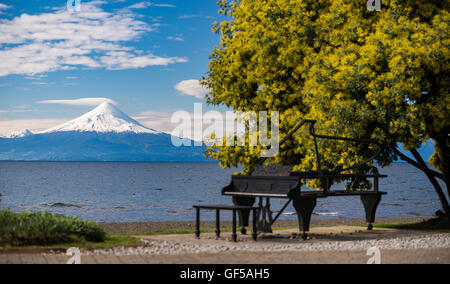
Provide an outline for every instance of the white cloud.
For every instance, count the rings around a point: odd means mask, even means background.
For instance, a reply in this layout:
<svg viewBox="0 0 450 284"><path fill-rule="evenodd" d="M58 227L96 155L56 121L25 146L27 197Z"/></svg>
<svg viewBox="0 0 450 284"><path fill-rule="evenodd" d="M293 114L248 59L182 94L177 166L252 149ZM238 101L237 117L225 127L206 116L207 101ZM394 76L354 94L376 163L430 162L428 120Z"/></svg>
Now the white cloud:
<svg viewBox="0 0 450 284"><path fill-rule="evenodd" d="M64 86L68 87L79 86L79 84L77 83L65 83Z"/></svg>
<svg viewBox="0 0 450 284"><path fill-rule="evenodd" d="M128 7L130 9L142 9L147 8L151 6L151 3L149 2L140 2L135 4L134 4Z"/></svg>
<svg viewBox="0 0 450 284"><path fill-rule="evenodd" d="M190 15L184 14L186 15L179 16L179 19L189 19L202 17L199 15Z"/></svg>
<svg viewBox="0 0 450 284"><path fill-rule="evenodd" d="M53 82L48 82L36 81L38 82L33 82L31 83L32 85L43 86L55 85L57 83Z"/></svg>
<svg viewBox="0 0 450 284"><path fill-rule="evenodd" d="M6 10L11 8L13 7L0 3L0 15L5 14L4 10Z"/></svg>
<svg viewBox="0 0 450 284"><path fill-rule="evenodd" d="M111 14L96 6L105 2L94 1L83 3L82 12L71 13L64 8L51 13L46 13L35 15L23 14L10 20L4 20L0 22L0 77L12 74L24 74L28 75L80 68L105 68L109 70L143 68L151 66L188 62L187 58L173 57L163 57L155 55L150 52L144 52L124 44L130 41L137 41L145 33L155 31L156 27L140 20L138 15L126 9Z"/></svg>
<svg viewBox="0 0 450 284"><path fill-rule="evenodd" d="M0 3L0 10L10 9L12 7L1 3Z"/></svg>
<svg viewBox="0 0 450 284"><path fill-rule="evenodd" d="M182 95L193 96L197 98L203 99L210 92L200 84L199 80L185 80L178 83L175 87L175 89Z"/></svg>
<svg viewBox="0 0 450 284"><path fill-rule="evenodd" d="M160 131L171 134L174 129L180 125L172 122L171 121L174 113L170 112L165 112L155 111L149 110L151 111L143 111L132 118L138 121L145 126ZM202 119L201 117L196 120L193 112L188 113L191 118L191 128L187 127L182 130L184 130L180 137L183 138L195 139L194 134L194 122L202 122L203 136L206 140L210 138L211 132L208 132L209 128L213 123L212 121L207 121L208 114L204 113ZM215 114L222 118L222 123L217 125L216 133L215 133L217 137L222 137L226 134L229 129L234 129L235 125L235 116L227 116L227 113L223 112L216 112Z"/></svg>
<svg viewBox="0 0 450 284"><path fill-rule="evenodd" d="M152 3L152 6L157 7L162 7L175 8L176 6L172 4L164 4L164 3L162 4Z"/></svg>
<svg viewBox="0 0 450 284"><path fill-rule="evenodd" d="M168 36L167 38L168 40L177 41L184 42L184 39L182 35L178 35L174 36Z"/></svg>
<svg viewBox="0 0 450 284"><path fill-rule="evenodd" d="M132 118L136 120L146 127L170 134L178 125L171 122L171 120L173 113L171 112L165 112L155 111L149 110L151 111L144 111L133 117ZM194 139L193 133L194 120L191 120L191 128L185 128L183 132L180 136L182 138ZM193 113L190 113L190 114L193 119Z"/></svg>
<svg viewBox="0 0 450 284"><path fill-rule="evenodd" d="M32 109L29 105L25 104L23 104L21 105L13 107L11 110L0 110L0 113L6 114L19 113L25 113L34 112L38 111L36 109Z"/></svg>
<svg viewBox="0 0 450 284"><path fill-rule="evenodd" d="M66 100L52 100L40 101L37 103L42 104L58 104L62 105L81 106L97 106L104 102L109 102L115 104L116 104L116 102L110 99L106 98L80 98L82 99Z"/></svg>
<svg viewBox="0 0 450 284"><path fill-rule="evenodd" d="M173 130L174 126L172 125L171 124L171 119L172 113L168 112L154 111L145 111L140 113L135 116L132 116L132 118L138 121L148 128L156 129L163 132L169 133Z"/></svg>
<svg viewBox="0 0 450 284"><path fill-rule="evenodd" d="M132 5L127 8L132 9L144 9L152 6L155 7L164 7L173 8L177 6L170 4L161 4L144 1L145 2L140 2Z"/></svg>
<svg viewBox="0 0 450 284"><path fill-rule="evenodd" d="M25 77L25 79L30 80L41 80L41 79L49 77L46 75L41 74L43 75L36 75Z"/></svg>
<svg viewBox="0 0 450 284"><path fill-rule="evenodd" d="M111 70L132 69L141 68L149 66L166 66L170 64L179 63L184 63L188 62L188 58L181 58L177 57L167 58L150 55L144 56L137 56L130 54L126 52L118 51L109 52L104 56L100 58L101 63L108 69Z"/></svg>

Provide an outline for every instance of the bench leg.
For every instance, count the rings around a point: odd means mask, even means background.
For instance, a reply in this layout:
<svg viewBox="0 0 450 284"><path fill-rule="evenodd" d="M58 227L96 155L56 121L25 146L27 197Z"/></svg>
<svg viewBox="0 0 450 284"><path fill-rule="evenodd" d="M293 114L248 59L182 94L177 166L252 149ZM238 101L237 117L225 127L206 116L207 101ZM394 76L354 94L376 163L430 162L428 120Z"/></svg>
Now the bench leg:
<svg viewBox="0 0 450 284"><path fill-rule="evenodd" d="M306 240L307 238L307 232L309 232L310 227L310 223L313 211L317 203L317 198L315 197L303 197L301 198L297 198L293 200L294 202L294 208L296 209L300 228L303 232L303 239Z"/></svg>
<svg viewBox="0 0 450 284"><path fill-rule="evenodd" d="M382 195L380 194L376 195L363 195L361 196L361 200L364 206L366 214L366 221L369 223L368 230L372 230L373 229L373 225L371 224L375 223L376 213L378 206L381 203Z"/></svg>
<svg viewBox="0 0 450 284"><path fill-rule="evenodd" d="M233 218L232 216L233 220L232 233L232 238L233 242L237 242L237 229L236 214L236 210L233 210Z"/></svg>
<svg viewBox="0 0 450 284"><path fill-rule="evenodd" d="M257 211L255 208L253 211L253 231L252 236L254 241L258 240L257 239Z"/></svg>
<svg viewBox="0 0 450 284"><path fill-rule="evenodd" d="M195 234L197 239L198 238L199 240L200 236L200 208L196 208L196 229Z"/></svg>
<svg viewBox="0 0 450 284"><path fill-rule="evenodd" d="M220 232L221 234L220 227L220 211L218 208L216 211L216 238L219 239L220 237Z"/></svg>

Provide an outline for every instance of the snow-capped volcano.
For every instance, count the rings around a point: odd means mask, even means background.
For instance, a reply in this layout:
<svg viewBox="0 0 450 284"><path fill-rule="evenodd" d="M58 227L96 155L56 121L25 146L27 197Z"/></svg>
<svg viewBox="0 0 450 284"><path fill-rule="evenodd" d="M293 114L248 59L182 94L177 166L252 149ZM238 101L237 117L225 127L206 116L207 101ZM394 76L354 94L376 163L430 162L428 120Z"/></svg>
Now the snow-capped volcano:
<svg viewBox="0 0 450 284"><path fill-rule="evenodd" d="M130 117L119 109L113 104L109 102L104 102L93 110L75 119L42 132L40 134L60 132L87 132L110 133L125 133L148 134L161 134L161 132L146 127Z"/></svg>
<svg viewBox="0 0 450 284"><path fill-rule="evenodd" d="M12 138L0 137L0 160L39 161L108 161L171 162L197 162L208 160L202 155L205 149L201 147L177 147L172 144L172 135L147 128L121 111L113 104L109 102L104 102L93 110L73 120L39 133L32 133L28 131L17 133Z"/></svg>

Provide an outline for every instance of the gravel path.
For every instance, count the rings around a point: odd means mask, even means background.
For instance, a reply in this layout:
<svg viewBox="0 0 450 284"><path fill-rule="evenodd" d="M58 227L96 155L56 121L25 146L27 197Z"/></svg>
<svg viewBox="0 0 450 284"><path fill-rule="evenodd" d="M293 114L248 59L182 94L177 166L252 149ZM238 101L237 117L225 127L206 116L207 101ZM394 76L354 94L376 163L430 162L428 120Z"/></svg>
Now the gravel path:
<svg viewBox="0 0 450 284"><path fill-rule="evenodd" d="M97 250L83 253L83 255L169 255L192 254L229 252L302 252L325 251L364 251L372 247L376 247L383 250L410 249L437 249L439 248L446 249L450 248L450 234L432 234L428 235L388 239L338 242L326 242L294 244L272 244L258 243L241 245L231 244L208 244L200 245L187 242L185 243L158 241L152 241L142 240L146 243L146 247L132 248L118 248L106 250Z"/></svg>

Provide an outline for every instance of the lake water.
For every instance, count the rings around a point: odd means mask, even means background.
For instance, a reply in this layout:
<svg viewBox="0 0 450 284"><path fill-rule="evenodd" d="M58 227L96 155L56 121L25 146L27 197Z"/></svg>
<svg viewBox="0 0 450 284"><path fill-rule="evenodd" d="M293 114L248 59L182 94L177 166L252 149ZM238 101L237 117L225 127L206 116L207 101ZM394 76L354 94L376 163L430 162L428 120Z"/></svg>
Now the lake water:
<svg viewBox="0 0 450 284"><path fill-rule="evenodd" d="M194 219L193 204L204 204L231 203L231 198L221 196L221 189L229 184L231 176L236 170L231 169L223 170L215 163L70 163L48 162L0 162L0 191L3 195L0 202L0 209L9 208L14 211L48 211L100 222L184 221ZM398 217L431 216L441 207L437 195L424 174L407 164L396 164L389 168L381 169L381 173L389 175L389 179L381 180L380 189L389 193L383 200L378 211L378 217ZM358 197L319 199L314 218L365 217L363 207ZM281 208L285 200L273 200L273 210ZM297 218L288 214L295 210L290 205L282 218ZM203 218L212 220L215 215L209 214Z"/></svg>

